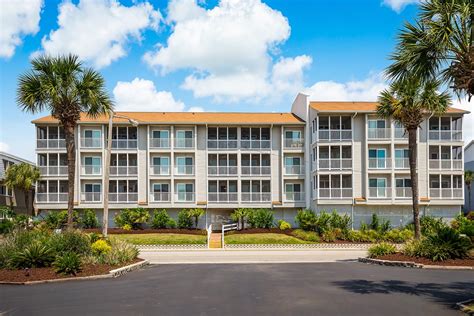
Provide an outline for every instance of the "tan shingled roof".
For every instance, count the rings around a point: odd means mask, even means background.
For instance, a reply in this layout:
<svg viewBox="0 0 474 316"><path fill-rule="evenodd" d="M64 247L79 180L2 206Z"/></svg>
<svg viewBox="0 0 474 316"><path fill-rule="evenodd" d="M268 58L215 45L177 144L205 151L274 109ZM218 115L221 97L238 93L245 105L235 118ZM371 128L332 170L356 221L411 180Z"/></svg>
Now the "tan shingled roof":
<svg viewBox="0 0 474 316"><path fill-rule="evenodd" d="M318 101L311 101L310 106L311 108L320 112L369 112L367 113L375 112L378 104L377 102L340 102ZM465 114L470 112L464 110L450 107L446 113L456 113Z"/></svg>
<svg viewBox="0 0 474 316"><path fill-rule="evenodd" d="M137 121L141 124L250 124L304 124L304 121L292 113L253 113L205 112L116 112L116 114L128 117ZM80 123L108 123L108 118L104 115L97 118L92 118L82 113ZM31 121L35 124L48 123L57 123L58 121L51 116L47 116ZM128 119L114 118L114 123L128 123Z"/></svg>

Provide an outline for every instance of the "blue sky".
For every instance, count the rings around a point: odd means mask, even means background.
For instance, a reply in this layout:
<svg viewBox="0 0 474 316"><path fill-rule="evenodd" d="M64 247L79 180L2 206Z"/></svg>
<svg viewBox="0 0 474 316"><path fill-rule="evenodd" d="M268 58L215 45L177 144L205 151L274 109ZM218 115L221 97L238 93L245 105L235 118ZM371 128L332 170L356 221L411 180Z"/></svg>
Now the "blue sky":
<svg viewBox="0 0 474 316"><path fill-rule="evenodd" d="M31 56L42 53L57 54L71 52L79 55L87 64L99 70L105 78L110 95L116 100L118 110L164 111L288 111L296 92L304 91L316 100L374 100L385 84L381 73L389 63L388 57L394 47L397 31L416 16L417 6L409 0L335 0L233 0L211 1L177 0L165 1L90 0L57 1L24 0L25 6L2 4L1 28L5 30L0 39L1 106L0 149L34 160L34 129L30 121L38 116L21 112L15 101L17 77L28 69Z"/></svg>

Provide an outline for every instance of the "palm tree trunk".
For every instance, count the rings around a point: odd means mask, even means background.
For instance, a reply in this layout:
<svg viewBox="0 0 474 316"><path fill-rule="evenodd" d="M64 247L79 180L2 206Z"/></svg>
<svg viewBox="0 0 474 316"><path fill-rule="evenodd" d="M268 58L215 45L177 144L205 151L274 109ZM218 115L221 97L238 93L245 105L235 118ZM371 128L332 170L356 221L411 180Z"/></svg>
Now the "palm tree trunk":
<svg viewBox="0 0 474 316"><path fill-rule="evenodd" d="M27 213L29 213L29 191L25 190L24 193L25 209L25 214L27 215L31 215Z"/></svg>
<svg viewBox="0 0 474 316"><path fill-rule="evenodd" d="M471 186L470 184L467 186L468 190L468 203L469 209L468 211L472 210L471 209Z"/></svg>
<svg viewBox="0 0 474 316"><path fill-rule="evenodd" d="M413 212L415 232L415 238L418 239L421 237L421 232L419 212L419 196L418 187L417 164L417 128L413 128L408 130L409 150L409 159L410 171L412 190L412 196Z"/></svg>
<svg viewBox="0 0 474 316"><path fill-rule="evenodd" d="M73 220L74 198L75 176L75 150L74 129L74 125L70 123L63 124L65 135L65 139L67 152L68 174L68 209L67 228L72 230L73 226Z"/></svg>

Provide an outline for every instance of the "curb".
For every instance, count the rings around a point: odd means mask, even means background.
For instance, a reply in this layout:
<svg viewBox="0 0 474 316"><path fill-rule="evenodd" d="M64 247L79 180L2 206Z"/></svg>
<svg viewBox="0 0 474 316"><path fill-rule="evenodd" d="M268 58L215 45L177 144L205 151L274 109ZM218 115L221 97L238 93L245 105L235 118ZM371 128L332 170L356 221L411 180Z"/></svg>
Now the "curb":
<svg viewBox="0 0 474 316"><path fill-rule="evenodd" d="M383 265L384 266L393 266L413 268L427 269L446 270L474 270L474 267L464 266L446 266L428 265L407 261L394 261L377 259L367 258L358 258L358 261L363 263Z"/></svg>
<svg viewBox="0 0 474 316"><path fill-rule="evenodd" d="M138 269L144 266L149 264L148 260L144 260L139 262L126 266L116 269L109 271L109 273L100 275L79 277L73 277L57 279L41 280L34 281L16 282L12 282L0 281L0 285L31 285L49 283L55 283L71 281L90 280L113 278L121 276L127 273Z"/></svg>
<svg viewBox="0 0 474 316"><path fill-rule="evenodd" d="M473 303L474 301L474 297L473 299L469 299L461 302L456 303L457 308L462 311L462 312L467 313L470 315L474 315L474 312L466 312L467 308L466 304Z"/></svg>

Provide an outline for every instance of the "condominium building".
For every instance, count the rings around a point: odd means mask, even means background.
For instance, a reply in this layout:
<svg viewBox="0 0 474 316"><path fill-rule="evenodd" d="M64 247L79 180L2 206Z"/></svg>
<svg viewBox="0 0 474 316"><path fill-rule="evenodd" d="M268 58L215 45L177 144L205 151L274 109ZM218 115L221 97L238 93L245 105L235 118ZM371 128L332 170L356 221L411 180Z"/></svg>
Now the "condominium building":
<svg viewBox="0 0 474 316"><path fill-rule="evenodd" d="M408 164L408 141L403 128L391 121L378 118L375 114L377 104L372 102L311 102L306 95L298 94L289 113L223 113L119 112L120 116L127 117L139 123L133 127L126 118L114 118L109 193L111 224L116 213L125 208L141 207L150 209L167 209L173 217L182 208L203 208L207 213L201 224L228 222L231 211L237 208L268 208L273 210L276 220L283 219L293 224L297 210L307 208L345 213L352 217L355 226L368 219L373 212L391 220L392 225L406 224L411 218L411 187ZM462 118L465 111L452 108L442 117L430 117L419 130L418 157L418 172L422 213L452 218L460 211L463 200ZM74 202L77 209L94 209L101 215L103 203L103 174L106 143L107 117L91 118L82 115L76 131L77 158ZM64 133L56 120L49 116L33 120L37 131L37 161L42 173L36 198L36 207L40 210L66 209L67 205L67 167Z"/></svg>

